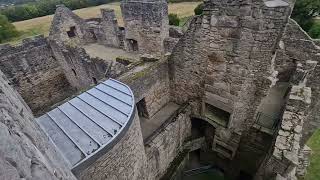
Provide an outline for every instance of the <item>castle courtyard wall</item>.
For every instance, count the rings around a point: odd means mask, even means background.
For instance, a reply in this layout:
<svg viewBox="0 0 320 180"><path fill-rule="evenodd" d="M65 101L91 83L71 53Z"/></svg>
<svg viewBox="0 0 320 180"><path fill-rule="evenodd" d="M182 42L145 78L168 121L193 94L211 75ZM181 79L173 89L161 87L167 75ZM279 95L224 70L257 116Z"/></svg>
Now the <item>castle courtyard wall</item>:
<svg viewBox="0 0 320 180"><path fill-rule="evenodd" d="M43 112L47 111L49 107L61 101L70 96L74 93L74 89L70 85L61 67L55 57L46 38L42 36L38 36L33 39L25 39L22 44L14 46L8 45L2 45L0 51L0 68L9 80L11 85L19 92L35 115L41 114Z"/></svg>

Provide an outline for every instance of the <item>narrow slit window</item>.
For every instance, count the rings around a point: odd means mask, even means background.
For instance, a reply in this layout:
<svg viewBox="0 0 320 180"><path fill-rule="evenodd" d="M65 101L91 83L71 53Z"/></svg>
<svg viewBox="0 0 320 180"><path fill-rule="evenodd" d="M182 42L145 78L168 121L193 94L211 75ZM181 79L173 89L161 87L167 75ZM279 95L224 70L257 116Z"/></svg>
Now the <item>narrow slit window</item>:
<svg viewBox="0 0 320 180"><path fill-rule="evenodd" d="M98 84L97 79L94 77L92 77L94 84Z"/></svg>
<svg viewBox="0 0 320 180"><path fill-rule="evenodd" d="M141 100L136 104L137 106L138 113L139 117L148 118L149 118L149 116L146 106L146 102L144 97L142 100Z"/></svg>
<svg viewBox="0 0 320 180"><path fill-rule="evenodd" d="M75 77L76 75L77 77L77 74L75 70L76 69L72 69L72 71Z"/></svg>

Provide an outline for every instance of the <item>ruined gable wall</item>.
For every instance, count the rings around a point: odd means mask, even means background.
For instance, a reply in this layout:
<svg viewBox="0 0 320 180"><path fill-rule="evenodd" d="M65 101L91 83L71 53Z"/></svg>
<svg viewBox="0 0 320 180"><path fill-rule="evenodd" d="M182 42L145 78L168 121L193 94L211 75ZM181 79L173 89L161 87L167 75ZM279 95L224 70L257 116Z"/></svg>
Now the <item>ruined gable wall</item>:
<svg viewBox="0 0 320 180"><path fill-rule="evenodd" d="M45 179L49 180L60 179L66 179L75 180L75 178L59 153L40 128L35 122L32 113L26 104L16 91L9 85L9 82L0 70L0 109L1 113L0 124L0 135L1 139L0 148L0 179Z"/></svg>
<svg viewBox="0 0 320 180"><path fill-rule="evenodd" d="M96 40L93 35L93 32L90 32L90 28L88 24L81 18L75 14L69 9L63 5L58 5L51 25L49 36L50 39L53 39L58 41L71 43L75 44L80 45L88 43L95 42ZM74 32L75 36L73 37L69 37L67 32L71 30L72 28L73 26L74 28Z"/></svg>
<svg viewBox="0 0 320 180"><path fill-rule="evenodd" d="M74 92L67 80L47 41L47 39L42 36L38 36L33 39L25 39L22 44L16 46L6 45L2 45L0 52L0 68L10 81L11 84L21 95L35 114L40 114L48 109L54 104L61 101L70 96Z"/></svg>

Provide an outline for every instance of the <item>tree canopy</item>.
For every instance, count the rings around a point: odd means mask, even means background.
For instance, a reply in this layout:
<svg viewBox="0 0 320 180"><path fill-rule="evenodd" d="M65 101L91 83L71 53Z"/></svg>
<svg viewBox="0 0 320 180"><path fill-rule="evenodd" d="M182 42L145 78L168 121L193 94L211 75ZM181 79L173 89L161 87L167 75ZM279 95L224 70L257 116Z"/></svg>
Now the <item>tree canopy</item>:
<svg viewBox="0 0 320 180"><path fill-rule="evenodd" d="M316 31L313 26L316 26L316 22L315 18L320 15L320 0L297 0L291 17L306 31L309 32L313 27L313 31ZM315 38L317 37L312 37Z"/></svg>
<svg viewBox="0 0 320 180"><path fill-rule="evenodd" d="M0 16L0 43L2 43L9 39L18 35L18 31L15 29L14 25L11 24L6 17L7 16L1 15Z"/></svg>

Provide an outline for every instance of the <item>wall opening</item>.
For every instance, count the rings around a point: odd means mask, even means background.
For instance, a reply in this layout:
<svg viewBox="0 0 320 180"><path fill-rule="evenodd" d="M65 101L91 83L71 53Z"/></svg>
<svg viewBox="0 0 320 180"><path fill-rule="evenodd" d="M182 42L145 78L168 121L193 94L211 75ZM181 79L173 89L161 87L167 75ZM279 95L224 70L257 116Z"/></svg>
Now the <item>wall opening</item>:
<svg viewBox="0 0 320 180"><path fill-rule="evenodd" d="M250 174L243 171L240 171L239 176L238 175L237 180L252 180L253 178L254 177Z"/></svg>
<svg viewBox="0 0 320 180"><path fill-rule="evenodd" d="M202 119L196 118L192 118L191 121L191 137L192 139L196 139L200 138L205 137L205 139L206 145L208 149L211 149L213 140L214 140L215 131L215 127L211 125L211 124L206 121Z"/></svg>
<svg viewBox="0 0 320 180"><path fill-rule="evenodd" d="M76 75L77 77L77 74L75 70L76 69L72 69L72 71L75 77Z"/></svg>
<svg viewBox="0 0 320 180"><path fill-rule="evenodd" d="M143 99L142 99L136 104L138 112L139 117L148 118L149 118L149 116L146 106L146 102L144 97Z"/></svg>
<svg viewBox="0 0 320 180"><path fill-rule="evenodd" d="M228 112L218 108L210 104L205 103L205 116L211 120L222 126L227 127L229 123L230 115L230 113Z"/></svg>
<svg viewBox="0 0 320 180"><path fill-rule="evenodd" d="M94 41L97 41L97 37L93 29L90 29L90 33L91 33Z"/></svg>
<svg viewBox="0 0 320 180"><path fill-rule="evenodd" d="M138 42L136 40L132 39L127 39L129 52L130 51L138 51L139 50L138 46Z"/></svg>
<svg viewBox="0 0 320 180"><path fill-rule="evenodd" d="M67 32L69 38L72 38L76 36L76 28L77 27L73 26L69 28L71 29L68 31Z"/></svg>
<svg viewBox="0 0 320 180"><path fill-rule="evenodd" d="M98 82L96 78L94 77L92 77L94 84L98 84Z"/></svg>

